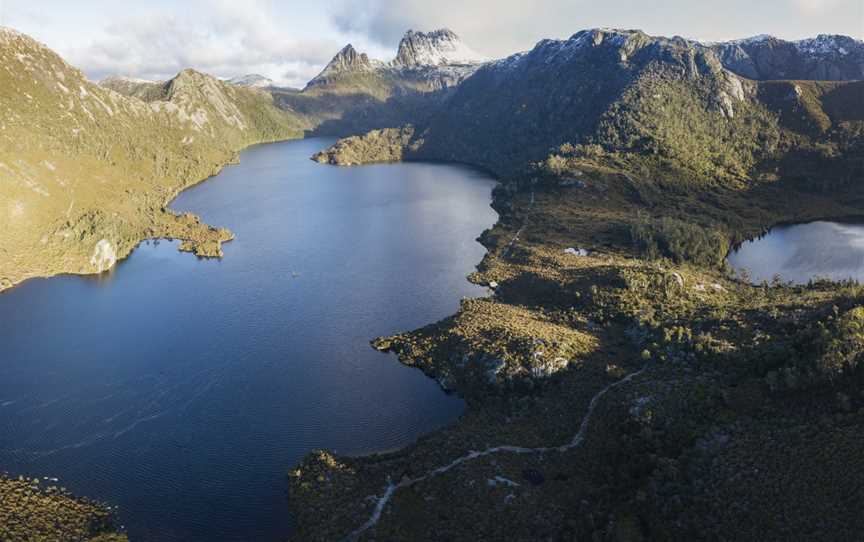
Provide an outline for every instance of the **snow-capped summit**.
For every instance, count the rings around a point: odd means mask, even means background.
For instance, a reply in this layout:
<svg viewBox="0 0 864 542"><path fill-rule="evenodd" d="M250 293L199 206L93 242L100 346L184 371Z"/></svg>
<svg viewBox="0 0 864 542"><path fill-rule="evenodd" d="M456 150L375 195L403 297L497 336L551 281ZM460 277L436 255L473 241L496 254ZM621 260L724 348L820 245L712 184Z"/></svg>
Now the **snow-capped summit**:
<svg viewBox="0 0 864 542"><path fill-rule="evenodd" d="M417 32L409 29L400 41L396 58L392 63L396 66L406 67L452 65L457 64L477 64L487 60L467 46L453 31L445 28L430 32Z"/></svg>
<svg viewBox="0 0 864 542"><path fill-rule="evenodd" d="M248 75L239 76L225 80L227 83L238 86L257 88L266 88L274 86L274 81L264 76L257 74L246 74Z"/></svg>
<svg viewBox="0 0 864 542"><path fill-rule="evenodd" d="M396 58L387 63L370 58L364 53L359 52L350 44L341 49L320 73L307 84L307 88L327 86L333 83L344 84L357 78L349 77L358 74L371 74L375 76L381 76L389 81L412 81L406 86L416 90L423 87L432 90L454 86L470 75L486 60L465 45L456 34L446 28L427 33L408 30L400 42Z"/></svg>

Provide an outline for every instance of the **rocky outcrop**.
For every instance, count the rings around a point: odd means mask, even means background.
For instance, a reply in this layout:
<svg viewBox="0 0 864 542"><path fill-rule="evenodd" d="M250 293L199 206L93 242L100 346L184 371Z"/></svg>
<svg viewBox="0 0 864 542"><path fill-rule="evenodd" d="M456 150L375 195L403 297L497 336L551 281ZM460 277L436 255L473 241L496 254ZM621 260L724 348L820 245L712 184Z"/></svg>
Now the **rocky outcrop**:
<svg viewBox="0 0 864 542"><path fill-rule="evenodd" d="M361 136L354 136L340 140L332 146L314 155L312 159L320 163L343 166L348 166L372 163L393 162L402 161L409 144L414 134L414 126L407 126L400 128L391 128L371 131Z"/></svg>

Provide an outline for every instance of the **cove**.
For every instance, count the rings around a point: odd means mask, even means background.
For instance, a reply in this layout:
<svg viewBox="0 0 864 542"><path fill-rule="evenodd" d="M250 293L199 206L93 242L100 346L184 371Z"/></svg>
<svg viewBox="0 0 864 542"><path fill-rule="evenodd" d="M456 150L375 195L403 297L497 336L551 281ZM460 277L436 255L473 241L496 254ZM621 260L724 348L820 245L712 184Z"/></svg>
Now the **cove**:
<svg viewBox="0 0 864 542"><path fill-rule="evenodd" d="M816 221L811 223L779 226L772 229L762 237L744 243L729 255L728 262L736 270L745 269L754 283L769 282L777 275L785 282L804 284L812 279L825 278L833 280L843 280L852 279L864 282L864 224L823 221Z"/></svg>
<svg viewBox="0 0 864 542"><path fill-rule="evenodd" d="M416 163L340 168L313 163L308 157L333 141L319 138L251 147L241 154L241 163L182 193L171 205L175 210L196 212L208 223L232 229L237 239L225 245L223 260L202 260L177 251L177 242L146 242L111 272L97 277L67 276L30 280L0 296L0 469L16 475L51 477L75 493L118 505L121 522L135 541L284 540L291 528L286 499L286 473L304 454L321 447L356 455L404 447L421 435L454 421L465 408L460 398L443 393L434 381L368 346L371 338L424 326L457 311L460 297L484 295L465 279L485 253L475 238L498 218L489 205L494 180L477 170L455 165Z"/></svg>

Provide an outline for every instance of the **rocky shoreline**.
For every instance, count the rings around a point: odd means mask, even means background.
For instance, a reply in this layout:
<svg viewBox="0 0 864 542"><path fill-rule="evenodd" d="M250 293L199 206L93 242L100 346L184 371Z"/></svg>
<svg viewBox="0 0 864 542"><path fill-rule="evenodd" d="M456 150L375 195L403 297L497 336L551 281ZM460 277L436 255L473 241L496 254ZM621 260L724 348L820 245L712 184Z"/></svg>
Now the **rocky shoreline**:
<svg viewBox="0 0 864 542"><path fill-rule="evenodd" d="M55 541L62 542L84 541L89 542L128 542L127 536L118 531L113 512L107 505L73 497L64 489L56 485L56 479L29 479L22 477L12 478L0 474L0 540L7 542Z"/></svg>
<svg viewBox="0 0 864 542"><path fill-rule="evenodd" d="M864 401L856 391L856 376L838 378L828 364L855 363L861 346L845 346L839 359L832 344L858 345L857 316L864 291L857 285L818 283L805 286L750 285L719 267L640 257L636 240L641 203L628 194L634 177L580 164L577 184L570 173L501 184L494 194L500 221L480 238L489 251L471 281L495 288L492 298L465 300L458 314L419 330L373 341L374 348L395 352L402 363L417 368L466 399L470 408L455 425L425 437L401 452L358 458L339 457L324 451L311 454L289 475L290 505L298 520L297 540L584 539L600 540L697 539L796 539L795 532L807 532L809 541L852 537L863 528L852 504L864 498L853 456L864 452L864 441L854 435L864 422ZM726 213L740 220L729 238L753 235L772 222L859 214L864 202L855 191L816 200L804 193L764 186L758 211L750 207L753 195L725 192ZM662 204L673 217L681 195L672 195ZM809 458L807 468L787 460L797 454ZM566 447L576 433L582 436L579 447ZM735 483L720 479L716 472L727 472ZM850 479L837 478L846 469Z"/></svg>

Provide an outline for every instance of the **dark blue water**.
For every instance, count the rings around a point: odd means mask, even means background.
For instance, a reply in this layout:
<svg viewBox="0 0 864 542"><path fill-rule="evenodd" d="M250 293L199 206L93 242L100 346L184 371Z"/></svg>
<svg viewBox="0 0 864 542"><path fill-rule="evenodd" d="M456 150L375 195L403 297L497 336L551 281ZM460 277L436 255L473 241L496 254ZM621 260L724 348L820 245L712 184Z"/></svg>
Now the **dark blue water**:
<svg viewBox="0 0 864 542"><path fill-rule="evenodd" d="M135 541L283 540L292 527L286 504L286 474L295 462L312 449L327 448L351 455L402 447L421 435L453 421L463 410L462 400L444 394L433 381L370 348L369 339L427 324L455 312L461 297L483 293L464 279L485 252L474 238L497 218L489 206L492 181L487 175L463 167L420 163L340 168L315 164L308 157L331 141L315 139L254 147L241 154L241 164L182 194L171 207L198 213L209 223L232 228L237 240L225 245L225 259L205 261L177 252L175 243L144 244L111 273L96 277L61 277L28 281L0 298L0 469L18 475L58 477L72 491L118 505L122 521Z"/></svg>
<svg viewBox="0 0 864 542"><path fill-rule="evenodd" d="M802 284L817 278L836 280L854 279L864 283L864 224L818 221L810 223L775 227L760 238L746 242L729 256L728 260L731 266L738 271L745 270L754 283L771 282L776 275L781 281Z"/></svg>

